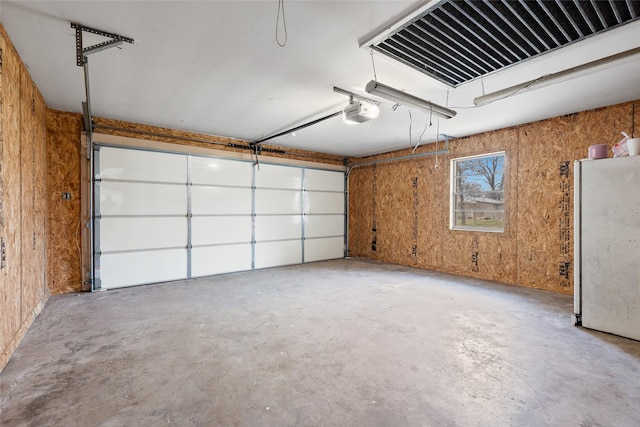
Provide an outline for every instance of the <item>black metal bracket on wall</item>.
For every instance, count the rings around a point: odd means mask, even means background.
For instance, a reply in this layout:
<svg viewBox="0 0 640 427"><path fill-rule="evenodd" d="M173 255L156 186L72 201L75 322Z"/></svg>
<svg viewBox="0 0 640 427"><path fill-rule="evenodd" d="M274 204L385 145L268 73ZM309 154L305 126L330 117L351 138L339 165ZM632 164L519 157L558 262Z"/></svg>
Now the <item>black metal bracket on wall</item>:
<svg viewBox="0 0 640 427"><path fill-rule="evenodd" d="M87 56L110 48L118 46L125 42L133 44L134 40L131 38L85 26L77 23L71 22L71 27L75 29L76 47L76 65L84 67L84 73L86 101L82 103L84 123L88 141L87 148L87 158L91 157L92 148L91 139L92 141L93 123L91 108L88 61ZM108 38L109 40L87 47L83 47L83 32L94 34L103 37Z"/></svg>
<svg viewBox="0 0 640 427"><path fill-rule="evenodd" d="M121 45L124 42L134 44L134 39L122 36L112 33L88 27L75 23L71 23L71 27L75 29L76 41L76 60L77 66L83 67L85 88L86 101L82 103L83 115L86 135L87 149L86 158L88 162L88 168L90 180L89 191L89 217L91 218L87 225L90 230L89 235L90 245L91 251L89 272L83 272L83 274L90 276L90 280L83 281L83 290L91 290L92 292L96 290L96 243L98 236L95 229L96 199L94 187L95 178L94 171L95 167L94 162L94 146L92 138L92 134L94 126L91 108L90 86L89 79L88 55ZM109 39L109 40L87 47L83 47L83 32L94 34Z"/></svg>
<svg viewBox="0 0 640 427"><path fill-rule="evenodd" d="M75 23L71 23L71 27L76 30L76 56L77 66L83 66L86 61L86 56L109 48L118 46L125 42L133 44L134 40L131 38L122 36L112 33L88 27ZM83 47L83 39L82 32L86 32L98 35L110 39L110 40L87 47Z"/></svg>

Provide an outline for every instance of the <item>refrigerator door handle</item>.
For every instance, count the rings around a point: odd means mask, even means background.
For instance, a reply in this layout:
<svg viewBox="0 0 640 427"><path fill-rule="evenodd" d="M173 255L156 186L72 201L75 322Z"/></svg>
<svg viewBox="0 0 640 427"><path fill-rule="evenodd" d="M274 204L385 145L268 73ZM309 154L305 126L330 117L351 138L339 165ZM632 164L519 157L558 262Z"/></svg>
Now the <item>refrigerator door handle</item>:
<svg viewBox="0 0 640 427"><path fill-rule="evenodd" d="M581 271L582 264L581 255L581 171L582 164L580 160L574 161L574 264L574 314L572 317L573 324L580 327L582 323L582 302Z"/></svg>

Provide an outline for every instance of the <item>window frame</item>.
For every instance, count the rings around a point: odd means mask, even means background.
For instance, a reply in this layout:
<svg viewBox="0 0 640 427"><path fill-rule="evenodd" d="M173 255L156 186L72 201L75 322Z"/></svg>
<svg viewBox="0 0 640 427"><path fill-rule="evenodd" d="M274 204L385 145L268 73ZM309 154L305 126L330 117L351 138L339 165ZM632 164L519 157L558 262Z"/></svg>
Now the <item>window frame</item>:
<svg viewBox="0 0 640 427"><path fill-rule="evenodd" d="M449 229L455 231L469 231L478 232L501 233L505 233L507 226L507 202L506 198L507 176L507 156L506 151L499 151L483 154L479 154L454 158L450 159L450 220ZM456 167L459 162L464 161L485 158L496 156L503 156L502 174L503 176L502 180L503 184L502 189L503 211L502 228L489 228L478 226L462 226L456 225L456 207L458 202L456 199L459 193L456 193L456 185L458 177Z"/></svg>

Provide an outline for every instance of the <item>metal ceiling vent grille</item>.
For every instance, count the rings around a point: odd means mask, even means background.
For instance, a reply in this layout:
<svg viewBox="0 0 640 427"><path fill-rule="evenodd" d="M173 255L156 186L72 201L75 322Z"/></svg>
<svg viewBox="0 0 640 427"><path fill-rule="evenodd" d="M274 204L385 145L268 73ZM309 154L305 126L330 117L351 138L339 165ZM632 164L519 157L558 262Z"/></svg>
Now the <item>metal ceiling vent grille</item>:
<svg viewBox="0 0 640 427"><path fill-rule="evenodd" d="M444 0L425 10L416 12L390 28L390 30L361 45L370 47L445 83L454 87L477 78L627 23L637 20L640 15L640 1L625 0L592 1L530 1L487 0L483 1L457 0Z"/></svg>

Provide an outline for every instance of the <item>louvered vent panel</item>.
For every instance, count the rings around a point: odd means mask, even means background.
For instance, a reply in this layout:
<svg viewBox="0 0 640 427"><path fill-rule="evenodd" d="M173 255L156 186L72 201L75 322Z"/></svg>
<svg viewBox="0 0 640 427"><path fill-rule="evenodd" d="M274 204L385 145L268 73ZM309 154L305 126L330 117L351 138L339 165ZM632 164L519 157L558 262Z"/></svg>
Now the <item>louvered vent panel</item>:
<svg viewBox="0 0 640 427"><path fill-rule="evenodd" d="M453 87L504 68L636 20L640 17L640 1L621 0L601 1L530 1L489 1L445 0L407 23L379 42L370 47L443 82Z"/></svg>

